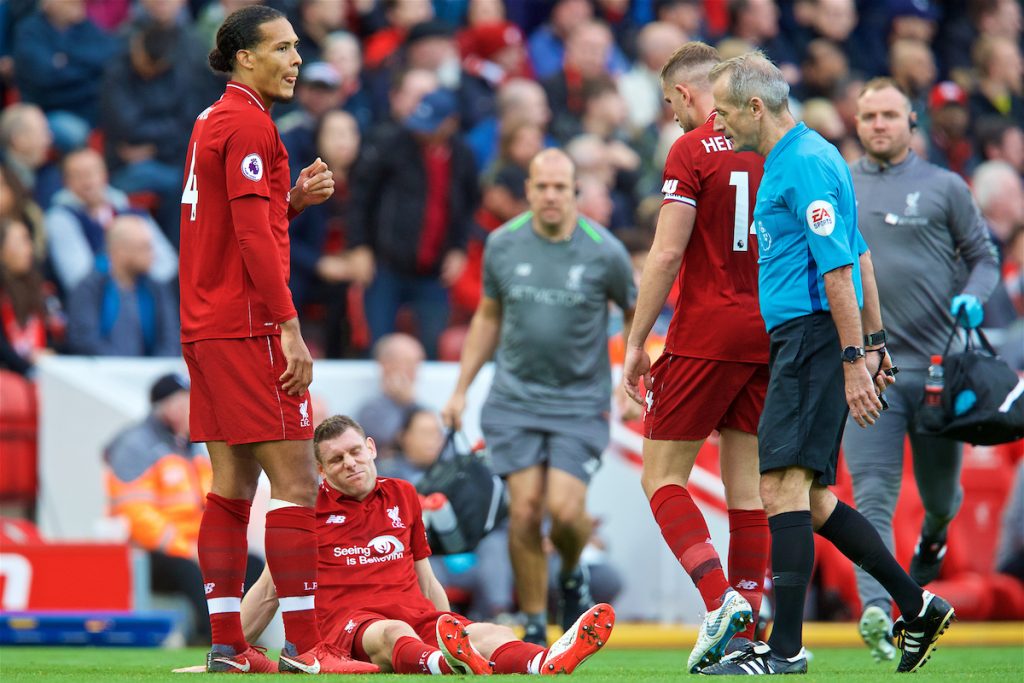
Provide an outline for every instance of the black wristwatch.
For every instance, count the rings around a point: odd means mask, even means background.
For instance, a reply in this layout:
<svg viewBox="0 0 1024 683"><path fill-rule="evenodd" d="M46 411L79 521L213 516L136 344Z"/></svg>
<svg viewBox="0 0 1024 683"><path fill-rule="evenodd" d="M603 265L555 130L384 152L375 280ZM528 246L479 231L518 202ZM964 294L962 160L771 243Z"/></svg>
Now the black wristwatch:
<svg viewBox="0 0 1024 683"><path fill-rule="evenodd" d="M884 345L887 341L887 335L885 329L878 330L879 331L864 335L864 346L873 346Z"/></svg>
<svg viewBox="0 0 1024 683"><path fill-rule="evenodd" d="M855 363L857 360L865 357L865 348L858 346L847 346L842 351L842 360L847 363Z"/></svg>

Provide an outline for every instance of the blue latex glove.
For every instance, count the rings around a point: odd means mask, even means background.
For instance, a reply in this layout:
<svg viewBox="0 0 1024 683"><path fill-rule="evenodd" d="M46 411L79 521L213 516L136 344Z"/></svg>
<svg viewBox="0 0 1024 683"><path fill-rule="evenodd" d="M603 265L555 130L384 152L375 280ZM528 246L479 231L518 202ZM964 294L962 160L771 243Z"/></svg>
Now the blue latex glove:
<svg viewBox="0 0 1024 683"><path fill-rule="evenodd" d="M445 566L452 574L461 574L470 570L476 563L476 558L474 553L462 553L445 556L443 560Z"/></svg>
<svg viewBox="0 0 1024 683"><path fill-rule="evenodd" d="M974 391L968 389L960 392L956 397L954 404L954 414L958 417L968 412L973 408L977 401L977 397Z"/></svg>
<svg viewBox="0 0 1024 683"><path fill-rule="evenodd" d="M961 294L953 298L950 308L950 312L959 323L969 329L977 328L983 322L983 308L979 299L973 295Z"/></svg>

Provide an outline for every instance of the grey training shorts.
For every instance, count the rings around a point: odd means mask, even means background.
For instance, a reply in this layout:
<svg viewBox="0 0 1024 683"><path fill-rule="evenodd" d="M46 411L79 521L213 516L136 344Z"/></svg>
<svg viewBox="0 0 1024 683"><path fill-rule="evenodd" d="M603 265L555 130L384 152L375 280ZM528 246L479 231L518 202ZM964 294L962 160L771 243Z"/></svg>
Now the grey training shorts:
<svg viewBox="0 0 1024 683"><path fill-rule="evenodd" d="M481 414L481 426L490 455L493 472L503 477L538 464L545 464L566 472L587 484L600 465L602 453L609 443L609 426L607 417L602 415L583 417L542 417L494 405L489 402L484 405Z"/></svg>

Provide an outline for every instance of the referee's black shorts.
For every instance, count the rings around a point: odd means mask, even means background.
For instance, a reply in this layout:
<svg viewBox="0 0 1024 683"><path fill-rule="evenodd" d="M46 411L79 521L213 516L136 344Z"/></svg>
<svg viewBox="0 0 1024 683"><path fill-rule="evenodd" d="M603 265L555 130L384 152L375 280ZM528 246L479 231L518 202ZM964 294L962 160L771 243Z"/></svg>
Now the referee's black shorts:
<svg viewBox="0 0 1024 683"><path fill-rule="evenodd" d="M827 311L798 317L773 328L770 333L770 378L764 407L758 429L760 468L761 473L796 465L814 471L821 485L835 484L839 450L848 411L839 337L831 316Z"/></svg>

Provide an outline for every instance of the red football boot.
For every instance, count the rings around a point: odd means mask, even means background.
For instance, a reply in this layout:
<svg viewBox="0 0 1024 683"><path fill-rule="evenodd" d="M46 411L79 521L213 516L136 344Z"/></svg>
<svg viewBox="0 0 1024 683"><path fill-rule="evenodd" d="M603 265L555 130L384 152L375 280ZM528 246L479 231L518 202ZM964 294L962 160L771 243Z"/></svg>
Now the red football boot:
<svg viewBox="0 0 1024 683"><path fill-rule="evenodd" d="M266 649L258 646L251 646L237 655L231 646L214 644L207 656L206 671L210 673L278 673L278 665L266 656Z"/></svg>
<svg viewBox="0 0 1024 683"><path fill-rule="evenodd" d="M586 660L607 643L614 625L615 615L613 608L609 604L601 603L590 608L580 616L571 629L565 632L548 650L540 670L541 675L570 674Z"/></svg>
<svg viewBox="0 0 1024 683"><path fill-rule="evenodd" d="M278 665L279 673L295 673L318 674L324 673L345 674L352 674L375 673L379 672L379 667L371 663L354 660L342 654L336 646L322 642L303 654L298 654L294 645L288 642L282 650Z"/></svg>
<svg viewBox="0 0 1024 683"><path fill-rule="evenodd" d="M490 675L492 671L491 663L481 655L471 643L468 632L458 619L448 614L444 614L438 618L435 629L438 647L449 665L456 673L472 675Z"/></svg>

